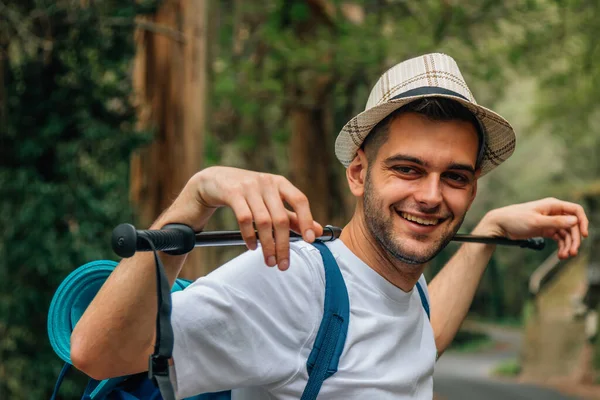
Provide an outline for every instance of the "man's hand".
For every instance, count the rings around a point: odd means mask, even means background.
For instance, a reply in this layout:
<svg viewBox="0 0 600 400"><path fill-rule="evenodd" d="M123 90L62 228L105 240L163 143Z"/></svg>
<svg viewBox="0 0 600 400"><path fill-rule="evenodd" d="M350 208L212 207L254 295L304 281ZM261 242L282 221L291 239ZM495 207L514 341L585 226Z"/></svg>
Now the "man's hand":
<svg viewBox="0 0 600 400"><path fill-rule="evenodd" d="M583 209L580 205L551 198L509 206L490 211L480 222L472 234L488 236L504 236L513 239L523 239L540 236L556 240L559 244L558 256L563 259L576 255L581 243L581 236L588 237L588 220ZM428 286L431 306L431 321L439 355L443 352L452 341L467 314L477 287L493 252L494 248L490 245L464 244Z"/></svg>
<svg viewBox="0 0 600 400"><path fill-rule="evenodd" d="M260 240L266 265L278 266L281 271L289 267L289 230L301 233L305 241L312 242L324 232L322 226L313 220L307 197L285 178L281 176L227 167L210 167L196 174L186 185L182 192L161 220L162 225L166 221L190 224L196 231L201 230L216 208L224 206L230 207L234 212L247 247L252 250L257 249L257 240ZM286 209L285 203L289 204L293 210ZM255 226L258 233L258 239L255 233Z"/></svg>
<svg viewBox="0 0 600 400"><path fill-rule="evenodd" d="M584 210L580 205L552 198L513 205L490 211L482 220L473 233L478 234L508 237L512 239L523 239L540 236L553 239L559 243L558 258L563 259L577 255L581 242L581 237L587 237L589 222Z"/></svg>

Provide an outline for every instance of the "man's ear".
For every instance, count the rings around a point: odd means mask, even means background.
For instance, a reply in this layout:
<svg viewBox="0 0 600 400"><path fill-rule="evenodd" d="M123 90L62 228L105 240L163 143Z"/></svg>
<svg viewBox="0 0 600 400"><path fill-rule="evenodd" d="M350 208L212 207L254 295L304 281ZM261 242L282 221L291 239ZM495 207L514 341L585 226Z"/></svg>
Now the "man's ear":
<svg viewBox="0 0 600 400"><path fill-rule="evenodd" d="M355 197L362 197L364 194L364 187L367 173L368 163L366 155L362 149L358 149L357 154L346 170L346 174L350 190Z"/></svg>

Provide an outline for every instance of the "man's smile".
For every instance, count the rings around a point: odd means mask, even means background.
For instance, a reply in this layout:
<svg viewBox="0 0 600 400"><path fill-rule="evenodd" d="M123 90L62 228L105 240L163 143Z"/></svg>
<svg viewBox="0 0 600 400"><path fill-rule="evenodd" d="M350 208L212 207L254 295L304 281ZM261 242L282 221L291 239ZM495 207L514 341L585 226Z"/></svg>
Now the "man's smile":
<svg viewBox="0 0 600 400"><path fill-rule="evenodd" d="M426 217L422 217L411 214L405 212L401 212L399 213L401 217L410 221L413 222L423 225L436 225L439 223L440 219L436 218Z"/></svg>
<svg viewBox="0 0 600 400"><path fill-rule="evenodd" d="M402 220L406 221L411 228L411 230L415 230L420 233L425 233L432 232L447 219L445 218L434 216L417 215L403 211L395 210Z"/></svg>

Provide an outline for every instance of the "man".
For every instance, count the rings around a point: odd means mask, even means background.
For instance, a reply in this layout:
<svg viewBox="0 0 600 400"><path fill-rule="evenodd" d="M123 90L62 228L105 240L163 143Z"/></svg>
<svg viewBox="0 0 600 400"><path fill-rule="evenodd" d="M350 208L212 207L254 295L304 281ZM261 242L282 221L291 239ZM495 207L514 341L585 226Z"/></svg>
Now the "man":
<svg viewBox="0 0 600 400"><path fill-rule="evenodd" d="M495 246L466 243L429 285L430 323L414 288L418 281L426 288L422 273L426 262L435 256L457 232L476 194L478 179L511 156L515 143L514 130L502 117L476 104L453 59L443 54L431 54L403 62L384 73L371 92L365 111L351 120L341 131L336 142L336 155L347 168L348 186L357 200L354 216L344 228L339 240L328 243L345 278L350 300L350 324L338 371L322 385L319 399L431 399L434 361L448 346L466 315L477 286ZM237 388L234 399L299 399L308 379L306 364L323 314L324 276L320 253L309 243L322 233L322 226L313 220L306 197L283 177L223 167L212 167L193 176L173 204L153 225L156 230L169 223L183 223L201 231L217 207L232 207L249 250L258 249L253 223L257 228L262 250L247 252L173 296L172 322L174 331L173 378L179 396ZM145 371L154 343L156 307L156 285L153 255L144 252L120 263L79 322L72 335L71 354L74 365L96 379ZM581 206L551 198L490 211L472 233L523 238L541 236L557 239L561 259L577 254L582 235L587 237L588 221ZM171 284L179 273L185 257L163 255L164 265ZM305 241L289 245L289 228L301 232Z"/></svg>

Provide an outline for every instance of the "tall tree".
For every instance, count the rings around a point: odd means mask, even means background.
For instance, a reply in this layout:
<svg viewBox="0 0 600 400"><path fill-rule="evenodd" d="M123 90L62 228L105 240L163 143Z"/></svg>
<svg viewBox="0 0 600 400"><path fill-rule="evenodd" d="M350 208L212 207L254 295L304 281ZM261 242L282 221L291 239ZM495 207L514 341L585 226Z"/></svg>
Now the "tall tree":
<svg viewBox="0 0 600 400"><path fill-rule="evenodd" d="M71 1L19 0L0 2L0 39L2 119L0 123L0 253L0 399L23 400L49 399L62 363L50 346L46 333L48 308L55 291L66 275L81 265L94 260L115 258L110 246L110 233L117 224L132 217L128 201L128 160L134 148L146 142L147 136L135 131L135 112L129 100L131 90L130 67L134 52L133 29L135 15L149 11L140 5L111 0L86 4ZM59 399L80 398L83 388L70 379L61 389Z"/></svg>
<svg viewBox="0 0 600 400"><path fill-rule="evenodd" d="M138 221L143 226L149 226L177 195L191 176L202 168L203 143L206 115L205 108L207 88L207 50L208 2L192 0L165 0L153 15L141 17L137 23L136 41L137 47L134 75L135 96L138 107L138 121L140 128L153 129L155 133L154 141L146 148L136 153L131 162L131 196L138 212ZM182 276L197 276L204 273L201 254L195 250L189 257Z"/></svg>
<svg viewBox="0 0 600 400"><path fill-rule="evenodd" d="M290 126L289 155L290 166L290 179L309 199L314 219L322 223L329 223L332 216L332 199L339 197L335 191L339 186L333 184L332 165L334 158L331 144L334 139L331 98L333 93L333 86L336 82L333 66L334 49L332 40L336 31L332 6L328 1L312 1L297 0L285 2L281 11L282 29L291 33L290 40L299 48L306 48L320 39L321 46L315 46L314 51L310 58L288 59L289 64L286 69L283 88L289 97L287 109Z"/></svg>

